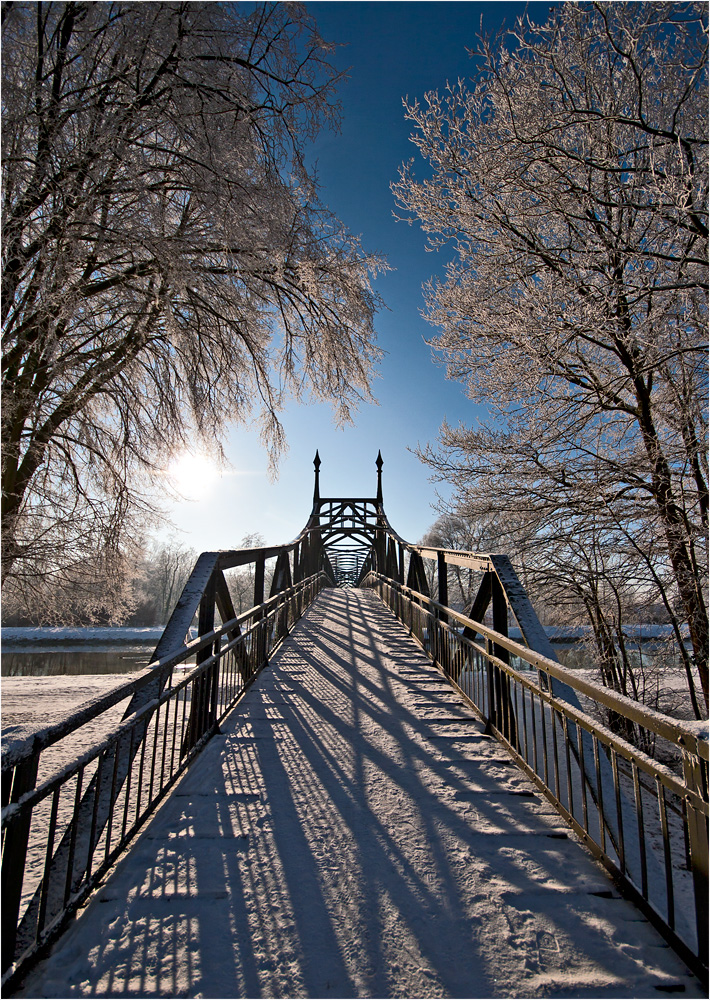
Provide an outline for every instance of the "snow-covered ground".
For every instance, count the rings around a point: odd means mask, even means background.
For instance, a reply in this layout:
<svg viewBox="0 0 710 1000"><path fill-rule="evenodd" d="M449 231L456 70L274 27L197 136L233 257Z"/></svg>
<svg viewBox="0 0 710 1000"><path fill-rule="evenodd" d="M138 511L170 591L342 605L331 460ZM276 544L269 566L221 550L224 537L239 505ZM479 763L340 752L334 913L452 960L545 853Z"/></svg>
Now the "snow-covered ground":
<svg viewBox="0 0 710 1000"><path fill-rule="evenodd" d="M619 897L601 870L507 756L457 702L455 696L373 594L331 590L320 597L127 855L19 994L25 997L111 996L218 997L653 997L659 989L697 998L706 994L632 905Z"/></svg>
<svg viewBox="0 0 710 1000"><path fill-rule="evenodd" d="M0 686L2 704L3 726L25 726L29 730L37 730L66 717L85 703L92 701L136 677L142 674L142 670L131 674L66 675L54 677L3 677Z"/></svg>
<svg viewBox="0 0 710 1000"><path fill-rule="evenodd" d="M2 643L5 648L30 647L55 647L65 644L81 644L80 649L89 645L96 648L117 643L126 644L135 644L156 645L164 630L164 626L148 627L77 627L67 626L9 627L2 627Z"/></svg>
<svg viewBox="0 0 710 1000"><path fill-rule="evenodd" d="M2 744L4 752L41 730L68 717L78 708L141 675L143 670L130 674L67 675L54 677L3 677L0 685L2 729ZM40 780L93 746L118 724L128 703L126 699L64 740L59 744L44 751L41 760Z"/></svg>

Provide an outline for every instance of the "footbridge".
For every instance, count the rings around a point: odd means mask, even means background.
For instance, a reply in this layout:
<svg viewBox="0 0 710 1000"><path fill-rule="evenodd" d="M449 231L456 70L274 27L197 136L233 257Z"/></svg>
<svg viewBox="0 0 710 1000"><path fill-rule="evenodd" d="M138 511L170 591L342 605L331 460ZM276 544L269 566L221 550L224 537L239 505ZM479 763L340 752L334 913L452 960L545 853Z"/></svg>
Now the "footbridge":
<svg viewBox="0 0 710 1000"><path fill-rule="evenodd" d="M708 962L708 739L699 725L677 722L586 680L560 665L510 560L505 555L425 547L408 543L392 528L384 510L380 454L375 497L322 498L316 453L313 508L302 533L284 546L202 553L145 672L3 755L2 871L3 985L7 995L30 996L646 997L674 993L704 997ZM447 589L452 567L465 567L479 578L471 607L451 607ZM250 573L254 606L236 615L229 576Z"/></svg>

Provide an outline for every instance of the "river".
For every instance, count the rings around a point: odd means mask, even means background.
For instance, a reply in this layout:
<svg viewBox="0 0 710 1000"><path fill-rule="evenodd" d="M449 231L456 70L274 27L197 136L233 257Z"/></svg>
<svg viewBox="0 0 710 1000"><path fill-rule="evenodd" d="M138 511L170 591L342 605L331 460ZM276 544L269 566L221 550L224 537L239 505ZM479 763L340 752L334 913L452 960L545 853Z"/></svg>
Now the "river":
<svg viewBox="0 0 710 1000"><path fill-rule="evenodd" d="M147 666L162 632L162 627L150 628L3 628L2 633L1 673L3 677L79 675L88 674L117 674L133 672Z"/></svg>

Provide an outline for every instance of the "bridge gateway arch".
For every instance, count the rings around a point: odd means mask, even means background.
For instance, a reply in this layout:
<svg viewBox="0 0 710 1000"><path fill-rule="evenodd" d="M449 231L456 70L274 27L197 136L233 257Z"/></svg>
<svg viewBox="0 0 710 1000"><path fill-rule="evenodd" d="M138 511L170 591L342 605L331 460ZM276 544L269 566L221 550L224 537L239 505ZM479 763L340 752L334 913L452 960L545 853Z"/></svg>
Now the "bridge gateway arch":
<svg viewBox="0 0 710 1000"><path fill-rule="evenodd" d="M707 982L708 740L703 728L660 715L562 668L508 556L425 547L407 542L393 529L384 510L381 454L374 497L321 497L319 453L315 453L313 509L301 534L287 545L202 553L153 654L151 670L3 756L3 983L12 992L88 898L96 911L95 891L163 801L162 818L192 784L194 798L209 812L193 776L220 752L220 768L244 765L231 798L215 791L210 800L231 811L245 803L239 824L247 843L264 818L249 816L252 801L274 799L309 812L308 788L296 802L297 771L284 786L284 747L300 752L303 773L337 775L339 765L326 737L304 742L306 716L313 732L338 730L344 717L363 712L380 733L415 730L413 743L384 736L387 752L347 725L336 739L340 754L362 753L358 780L341 778L327 794L338 805L339 823L356 802L361 839L383 863L430 869L378 814L364 822L364 774L373 767L379 775L367 794L391 785L391 798L410 803L425 794L464 844L469 834L494 872L479 830L498 831L502 843L517 830L548 838L576 837L613 880L590 896L595 900L625 896L679 957L651 967L657 990L694 992L696 979ZM487 993L460 993L472 975L464 964L453 973L441 956L448 946L413 930L417 917L407 931L425 974L400 980L358 971L362 962L373 969L385 954L374 945L349 962L347 947L326 978L339 995L419 995L436 981L439 995L510 995L488 974ZM239 926L241 962L232 995L281 995L263 989L324 996L311 951L294 959L293 980L257 971L265 953L244 955L248 921L230 895L232 883L223 873L230 921ZM335 952L344 948L334 928L341 904L326 901L315 834L294 821L292 837L302 839L299 871L311 871L308 908ZM382 877L400 904L416 906L409 876L363 875L356 888L364 911L373 902L374 884ZM478 593L470 608L450 607L447 582L451 566L464 566L479 575ZM52 772L47 759L99 720L112 720L108 734ZM265 883L279 868L291 919L300 937L296 887L282 847L259 875ZM241 616L234 613L228 571L243 566L253 569L253 607ZM536 796L545 807L536 819L492 805L502 793L514 797ZM165 842L186 834L183 819L154 820L123 865L124 872L162 821ZM264 725L272 755L250 791L249 774ZM489 820L463 820L452 802L485 803ZM459 869L446 890L464 913L473 903L453 888ZM520 779L496 778L503 792L490 789L503 763L513 766ZM554 961L548 971L537 947L541 982L554 982ZM654 742L667 748L664 764L645 753ZM213 738L228 731L229 763ZM410 782L426 766L428 781L416 792ZM370 939L361 912L351 927ZM621 970L619 951L611 962L620 980L633 973ZM167 995L158 975L148 993ZM388 851L371 833L380 823ZM451 924L451 934L465 942L459 921ZM404 703L390 694L392 685L404 688ZM432 796L433 786L447 789L443 800ZM337 699L341 715L331 714L331 698ZM315 779L310 795L326 793ZM393 771L388 760L410 760ZM280 843L276 824L270 847ZM182 890L192 899L189 878ZM353 801L340 801L346 787Z"/></svg>

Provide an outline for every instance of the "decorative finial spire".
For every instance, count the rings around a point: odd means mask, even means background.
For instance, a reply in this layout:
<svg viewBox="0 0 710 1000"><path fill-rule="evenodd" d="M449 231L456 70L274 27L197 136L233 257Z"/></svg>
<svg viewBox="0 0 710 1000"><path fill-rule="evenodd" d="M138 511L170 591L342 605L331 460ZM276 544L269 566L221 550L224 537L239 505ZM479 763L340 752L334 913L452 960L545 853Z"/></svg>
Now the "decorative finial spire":
<svg viewBox="0 0 710 1000"><path fill-rule="evenodd" d="M315 504L320 499L319 486L319 470L321 465L321 461L317 449L313 463L314 464L315 474L314 494L313 498Z"/></svg>
<svg viewBox="0 0 710 1000"><path fill-rule="evenodd" d="M381 503L383 499L382 482L382 467L384 463L381 455L381 451L379 449L376 461L378 479L377 484L377 500Z"/></svg>

